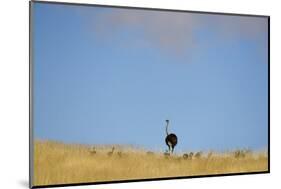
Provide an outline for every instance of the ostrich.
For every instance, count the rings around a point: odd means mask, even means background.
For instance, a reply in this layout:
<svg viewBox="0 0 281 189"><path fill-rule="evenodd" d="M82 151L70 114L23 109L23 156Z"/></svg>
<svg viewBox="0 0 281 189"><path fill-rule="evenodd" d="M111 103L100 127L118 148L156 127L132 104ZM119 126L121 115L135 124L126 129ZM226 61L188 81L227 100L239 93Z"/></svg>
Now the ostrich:
<svg viewBox="0 0 281 189"><path fill-rule="evenodd" d="M186 152L184 155L183 153L183 158L186 159L188 159L188 154Z"/></svg>
<svg viewBox="0 0 281 189"><path fill-rule="evenodd" d="M119 158L123 157L124 154L120 151L117 152L118 157L121 157Z"/></svg>
<svg viewBox="0 0 281 189"><path fill-rule="evenodd" d="M167 137L166 135L165 141L169 149L169 153L173 153L174 147L176 146L178 139L177 141L177 136L173 133L169 134L168 132L169 120L166 120L167 125L166 126L166 131Z"/></svg>
<svg viewBox="0 0 281 189"><path fill-rule="evenodd" d="M245 153L244 150L238 150L234 152L234 154L235 158L244 158L245 157Z"/></svg>
<svg viewBox="0 0 281 189"><path fill-rule="evenodd" d="M194 154L195 153L191 152L189 154L189 159L192 159Z"/></svg>
<svg viewBox="0 0 281 189"><path fill-rule="evenodd" d="M92 147L91 151L90 149L90 153L94 155L95 153L96 155L96 152L95 147Z"/></svg>
<svg viewBox="0 0 281 189"><path fill-rule="evenodd" d="M112 151L108 152L107 154L108 156L112 156L114 151L115 147L112 147Z"/></svg>
<svg viewBox="0 0 281 189"><path fill-rule="evenodd" d="M201 150L199 153L198 151L195 155L195 158L200 159L202 154Z"/></svg>

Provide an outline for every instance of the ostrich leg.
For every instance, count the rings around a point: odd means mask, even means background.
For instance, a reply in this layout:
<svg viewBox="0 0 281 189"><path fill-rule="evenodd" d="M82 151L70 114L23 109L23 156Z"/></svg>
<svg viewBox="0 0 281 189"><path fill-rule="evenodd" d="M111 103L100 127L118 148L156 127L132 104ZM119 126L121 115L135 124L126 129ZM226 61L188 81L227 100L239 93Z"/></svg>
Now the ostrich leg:
<svg viewBox="0 0 281 189"><path fill-rule="evenodd" d="M171 152L171 149L170 145L168 145L169 153Z"/></svg>

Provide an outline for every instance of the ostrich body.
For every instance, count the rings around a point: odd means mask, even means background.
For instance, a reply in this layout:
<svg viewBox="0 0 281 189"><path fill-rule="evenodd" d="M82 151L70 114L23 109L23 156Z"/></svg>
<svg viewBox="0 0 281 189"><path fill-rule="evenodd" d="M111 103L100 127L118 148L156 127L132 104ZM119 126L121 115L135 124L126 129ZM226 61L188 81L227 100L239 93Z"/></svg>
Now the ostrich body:
<svg viewBox="0 0 281 189"><path fill-rule="evenodd" d="M195 158L200 159L202 154L202 152L198 152L195 154Z"/></svg>
<svg viewBox="0 0 281 189"><path fill-rule="evenodd" d="M114 148L113 146L111 151L107 153L108 156L112 156L114 151L115 147Z"/></svg>
<svg viewBox="0 0 281 189"><path fill-rule="evenodd" d="M184 155L183 153L183 158L186 159L188 159L189 158L187 153L185 153Z"/></svg>
<svg viewBox="0 0 281 189"><path fill-rule="evenodd" d="M117 155L120 157L122 157L122 152L120 150L118 153L117 151Z"/></svg>
<svg viewBox="0 0 281 189"><path fill-rule="evenodd" d="M173 153L174 149L174 148L177 144L178 138L177 140L177 136L173 133L169 134L168 132L169 120L166 120L167 125L166 126L166 135L167 135L165 139L165 141L169 149L169 153Z"/></svg>
<svg viewBox="0 0 281 189"><path fill-rule="evenodd" d="M92 147L91 151L90 149L90 153L94 155L95 153L96 155L96 152L95 147Z"/></svg>
<svg viewBox="0 0 281 189"><path fill-rule="evenodd" d="M194 154L195 153L191 152L189 154L189 159L192 159Z"/></svg>

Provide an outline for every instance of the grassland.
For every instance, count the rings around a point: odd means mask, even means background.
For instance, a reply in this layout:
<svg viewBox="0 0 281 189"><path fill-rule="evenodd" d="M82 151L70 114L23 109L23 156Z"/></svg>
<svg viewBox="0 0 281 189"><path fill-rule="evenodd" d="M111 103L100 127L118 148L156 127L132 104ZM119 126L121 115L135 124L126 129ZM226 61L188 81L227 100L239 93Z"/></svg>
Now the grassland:
<svg viewBox="0 0 281 189"><path fill-rule="evenodd" d="M182 176L205 175L213 174L230 173L253 172L267 171L268 161L266 152L250 152L236 153L232 152L218 153L204 153L199 157L183 158L183 154L177 154L168 157L159 152L154 152L148 153L143 150L135 148L116 146L115 150L111 156L108 154L112 148L108 146L96 146L94 150L89 146L84 145L66 144L49 141L36 141L34 145L34 185L66 184L73 183L107 181L137 179L168 177Z"/></svg>

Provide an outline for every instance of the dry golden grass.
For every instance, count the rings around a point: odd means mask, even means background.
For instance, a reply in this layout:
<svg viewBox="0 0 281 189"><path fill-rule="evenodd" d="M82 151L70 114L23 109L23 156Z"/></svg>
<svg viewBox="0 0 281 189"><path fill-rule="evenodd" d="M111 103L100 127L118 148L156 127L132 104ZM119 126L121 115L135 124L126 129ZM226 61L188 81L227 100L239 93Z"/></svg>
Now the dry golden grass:
<svg viewBox="0 0 281 189"><path fill-rule="evenodd" d="M243 157L238 158L232 153L213 153L210 158L205 153L199 158L186 159L182 158L182 154L174 155L167 158L161 153L147 154L145 151L137 149L117 147L112 156L107 155L111 148L99 146L95 148L96 153L91 153L91 147L83 145L72 145L48 141L36 141L34 148L34 185L66 184L71 183L79 183L105 181L139 179L182 176L203 175L227 173L255 172L266 171L268 170L267 164L268 160L265 152L248 153ZM118 150L122 152L121 157L117 154Z"/></svg>

